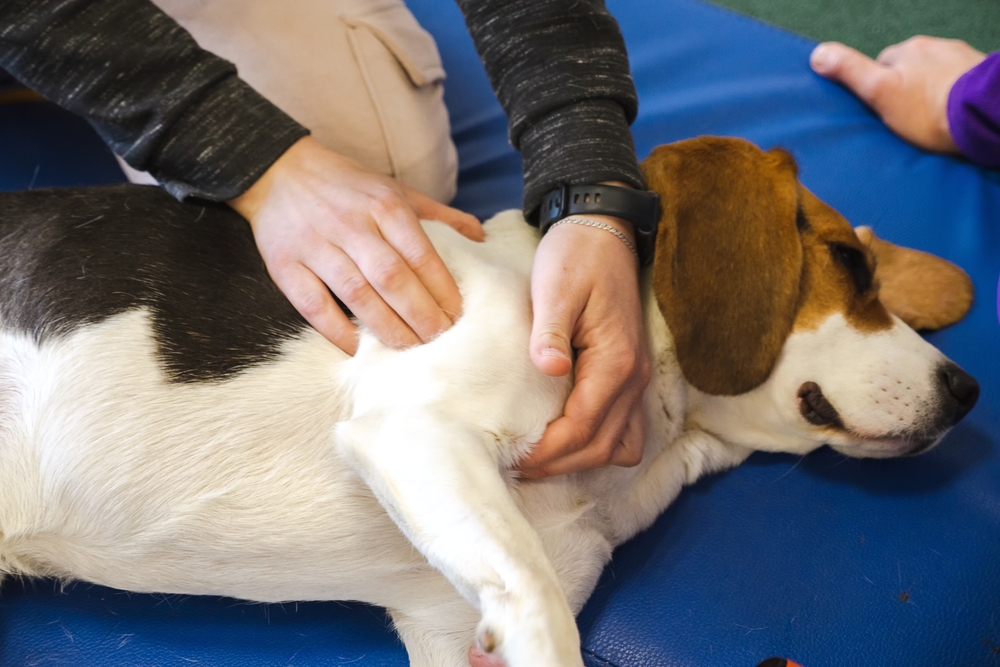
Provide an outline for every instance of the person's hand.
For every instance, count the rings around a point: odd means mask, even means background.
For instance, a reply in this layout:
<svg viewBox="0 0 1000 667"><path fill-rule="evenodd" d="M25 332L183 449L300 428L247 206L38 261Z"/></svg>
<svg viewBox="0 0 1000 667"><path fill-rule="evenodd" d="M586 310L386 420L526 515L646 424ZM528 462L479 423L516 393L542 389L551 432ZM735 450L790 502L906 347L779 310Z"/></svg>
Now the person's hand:
<svg viewBox="0 0 1000 667"><path fill-rule="evenodd" d="M474 241L485 238L480 223L472 216L439 203L387 177L370 172L349 159L327 149L308 136L291 146L252 187L228 203L249 221L259 249L272 279L302 316L325 337L351 355L357 349L357 330L331 296L331 290L381 341L398 349L427 341L451 325L462 309L459 289L419 223L419 218L441 220Z"/></svg>
<svg viewBox="0 0 1000 667"><path fill-rule="evenodd" d="M919 147L941 153L958 153L949 128L947 114L948 97L953 85L960 76L982 61L986 56L963 41L922 36L917 36L885 49L873 60L853 49L837 42L829 42L818 45L811 54L810 62L814 72L843 84L874 110L896 134Z"/></svg>
<svg viewBox="0 0 1000 667"><path fill-rule="evenodd" d="M573 349L577 350L575 384L565 407L564 415L551 423L535 449L519 466L522 476L535 478L568 473L608 465L635 466L641 461L644 439L642 396L649 379L650 367L642 320L636 257L621 240L606 230L567 223L551 229L542 240L535 256L531 281L534 318L530 344L531 361L544 373L555 376L566 375L573 369ZM614 217L582 216L610 224L631 236L630 225Z"/></svg>

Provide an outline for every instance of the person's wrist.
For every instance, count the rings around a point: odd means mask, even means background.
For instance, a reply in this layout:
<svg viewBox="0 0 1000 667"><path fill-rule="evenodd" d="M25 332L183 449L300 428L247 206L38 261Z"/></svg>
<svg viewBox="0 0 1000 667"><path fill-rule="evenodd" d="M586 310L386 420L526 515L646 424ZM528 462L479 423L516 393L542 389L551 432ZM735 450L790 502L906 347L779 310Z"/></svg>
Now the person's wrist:
<svg viewBox="0 0 1000 667"><path fill-rule="evenodd" d="M634 247L636 240L635 228L633 224L625 219L603 214L577 213L566 216L563 220L570 218L583 219L610 226L625 236ZM635 189L632 185L628 183L620 181L603 181L598 184ZM555 226L555 223L549 227L550 231ZM546 237L550 235L546 232Z"/></svg>
<svg viewBox="0 0 1000 667"><path fill-rule="evenodd" d="M937 143L940 147L940 152L952 154L961 155L961 150L957 145L952 134L949 120L947 112L943 114L937 131L939 136Z"/></svg>
<svg viewBox="0 0 1000 667"><path fill-rule="evenodd" d="M600 214L574 214L565 218L561 222L577 219L592 222L611 227L619 233L626 237L630 243L634 246L635 240L635 232L634 225L630 222L626 220L612 216ZM559 223L555 223L550 228L556 227Z"/></svg>
<svg viewBox="0 0 1000 667"><path fill-rule="evenodd" d="M318 147L323 150L316 140L309 136L305 136L294 142L246 191L234 198L225 202L253 225L253 221L276 183L280 182L288 172L294 170L308 161L310 153Z"/></svg>
<svg viewBox="0 0 1000 667"><path fill-rule="evenodd" d="M265 200L279 174L289 160L294 158L294 152L300 143L309 139L305 137L297 141L290 147L246 190L241 194L227 201L227 204L252 224L253 219Z"/></svg>
<svg viewBox="0 0 1000 667"><path fill-rule="evenodd" d="M938 106L939 112L937 120L937 126L935 130L938 135L936 141L941 152L956 154L961 154L961 150L956 143L952 132L950 116L950 104L952 92L963 74L958 74L945 88L943 99L939 101Z"/></svg>
<svg viewBox="0 0 1000 667"><path fill-rule="evenodd" d="M968 75L987 59L987 55L968 46L969 51L967 64L948 86L943 103L943 111L941 121L949 152L956 154L963 154L964 152L953 130L953 121L960 121L963 111L963 104L964 90L969 80Z"/></svg>
<svg viewBox="0 0 1000 667"><path fill-rule="evenodd" d="M561 247L560 253L568 252L581 261L590 262L583 257L600 257L602 262L608 260L627 264L638 269L638 256L635 246L635 237L633 225L628 221L612 216L597 214L575 214L564 219L568 223L552 225L542 240L544 244Z"/></svg>
<svg viewBox="0 0 1000 667"><path fill-rule="evenodd" d="M598 215L594 217L602 221L615 227L627 235L634 245L636 241L635 226L630 222L621 218L603 215ZM599 184L636 189L631 184L620 181L604 181Z"/></svg>

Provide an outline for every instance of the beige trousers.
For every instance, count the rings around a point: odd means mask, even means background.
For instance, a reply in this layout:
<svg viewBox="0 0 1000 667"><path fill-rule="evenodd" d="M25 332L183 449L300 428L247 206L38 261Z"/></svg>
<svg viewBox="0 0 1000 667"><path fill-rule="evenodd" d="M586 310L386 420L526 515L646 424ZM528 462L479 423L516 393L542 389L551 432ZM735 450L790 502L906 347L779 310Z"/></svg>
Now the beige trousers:
<svg viewBox="0 0 1000 667"><path fill-rule="evenodd" d="M242 79L313 133L313 137L336 152L347 155L371 169L393 177L441 202L448 203L456 192L457 157L442 96L444 73L436 44L400 0L152 0L193 35L202 47L235 63ZM127 168L129 179L138 180L144 175Z"/></svg>

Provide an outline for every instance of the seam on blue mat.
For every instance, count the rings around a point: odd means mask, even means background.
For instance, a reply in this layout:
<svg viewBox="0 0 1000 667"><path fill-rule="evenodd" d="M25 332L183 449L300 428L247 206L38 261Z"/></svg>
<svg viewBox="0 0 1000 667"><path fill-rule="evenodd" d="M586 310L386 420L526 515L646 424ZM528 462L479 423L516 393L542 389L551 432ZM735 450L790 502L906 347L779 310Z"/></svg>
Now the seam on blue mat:
<svg viewBox="0 0 1000 667"><path fill-rule="evenodd" d="M758 29L763 29L768 32L775 33L789 37L809 45L815 45L819 43L817 40L804 36L785 28L758 19L729 8L720 6L708 1L700 0L684 0L689 4L706 7L731 20L746 23Z"/></svg>
<svg viewBox="0 0 1000 667"><path fill-rule="evenodd" d="M603 657L599 655L594 652L587 649L582 649L583 654L592 658L600 663L600 664L609 666L610 667L618 667L618 665L609 661Z"/></svg>

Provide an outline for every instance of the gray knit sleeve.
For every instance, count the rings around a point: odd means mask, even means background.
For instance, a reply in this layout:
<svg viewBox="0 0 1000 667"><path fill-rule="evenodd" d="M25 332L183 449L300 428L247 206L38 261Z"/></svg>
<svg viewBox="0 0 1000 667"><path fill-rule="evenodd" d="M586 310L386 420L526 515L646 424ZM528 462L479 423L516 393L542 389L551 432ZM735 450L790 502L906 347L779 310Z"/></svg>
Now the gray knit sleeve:
<svg viewBox="0 0 1000 667"><path fill-rule="evenodd" d="M602 0L457 0L495 91L508 116L510 141L522 154L525 184L524 209L529 218L535 217L542 196L557 185L619 180L644 189L629 126L637 114L638 102L624 43L616 21L607 11Z"/></svg>
<svg viewBox="0 0 1000 667"><path fill-rule="evenodd" d="M148 171L176 198L195 196L222 202L241 194L294 142L309 132L239 79L234 65L200 48L189 34L148 0L1 0L0 5L0 66L51 100L87 119L111 148L136 169Z"/></svg>

